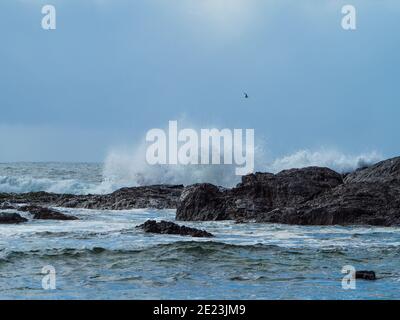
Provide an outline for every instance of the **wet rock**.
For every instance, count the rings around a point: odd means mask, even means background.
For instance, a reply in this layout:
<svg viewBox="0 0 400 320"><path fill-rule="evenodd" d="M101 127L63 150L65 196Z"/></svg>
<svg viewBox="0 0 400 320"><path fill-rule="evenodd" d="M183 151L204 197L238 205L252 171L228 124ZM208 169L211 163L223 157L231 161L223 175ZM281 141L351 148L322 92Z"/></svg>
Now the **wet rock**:
<svg viewBox="0 0 400 320"><path fill-rule="evenodd" d="M156 185L152 186L128 188L123 188L112 193L108 202L111 207L117 210L121 209L140 208L172 209L175 209L180 196L183 189L183 185Z"/></svg>
<svg viewBox="0 0 400 320"><path fill-rule="evenodd" d="M0 210L16 209L16 206L13 205L9 202L3 202L1 203L0 204Z"/></svg>
<svg viewBox="0 0 400 320"><path fill-rule="evenodd" d="M16 224L25 222L29 221L27 219L22 217L17 213L4 212L0 212L0 224Z"/></svg>
<svg viewBox="0 0 400 320"><path fill-rule="evenodd" d="M30 192L28 193L0 193L0 201L3 201L8 202L12 204L23 203L30 203L39 204L39 203L46 204L44 203L49 204L54 202L62 196L60 195L51 193L43 192Z"/></svg>
<svg viewBox="0 0 400 320"><path fill-rule="evenodd" d="M345 183L361 182L380 183L384 183L385 185L396 184L400 184L400 157L396 157L394 158L382 161L372 166L360 169L346 175L345 179Z"/></svg>
<svg viewBox="0 0 400 320"><path fill-rule="evenodd" d="M400 225L400 188L390 187L377 183L363 183L342 184L330 192L319 196L303 204L296 207L290 207L278 208L266 213L261 214L256 218L257 222L264 222L305 225L376 225L385 226Z"/></svg>
<svg viewBox="0 0 400 320"><path fill-rule="evenodd" d="M160 185L120 189L108 195L71 195L37 192L22 194L10 194L0 193L0 202L9 204L24 203L40 206L44 206L114 210L141 208L172 209L177 208L176 220L184 221L233 220L240 222L250 221L308 225L364 225L393 226L400 225L400 156L343 175L326 168L313 167L298 169L285 170L277 174L267 173L258 173L244 176L241 183L231 189L225 189L209 184L197 184L190 186Z"/></svg>
<svg viewBox="0 0 400 320"><path fill-rule="evenodd" d="M233 218L226 211L225 195L224 190L217 187L211 184L204 183L202 184L195 184L184 189L180 197L176 215L176 220L206 221L217 220L225 220Z"/></svg>
<svg viewBox="0 0 400 320"><path fill-rule="evenodd" d="M358 170L343 177L330 169L314 167L299 169L285 170L275 175L270 173L257 173L243 177L241 184L234 188L222 190L212 185L197 185L186 187L183 192L177 210L177 219L189 221L194 220L215 220L230 219L240 222L250 221L261 222L306 225L361 225L394 226L400 225L400 158L394 158L379 163L373 166Z"/></svg>
<svg viewBox="0 0 400 320"><path fill-rule="evenodd" d="M206 231L188 227L178 225L172 222L163 221L159 222L152 220L148 220L143 224L136 227L141 228L146 232L151 233L166 234L177 235L197 237L212 237L214 236Z"/></svg>
<svg viewBox="0 0 400 320"><path fill-rule="evenodd" d="M372 280L376 280L376 275L374 271L356 271L356 279Z"/></svg>
<svg viewBox="0 0 400 320"><path fill-rule="evenodd" d="M31 205L27 206L23 206L18 209L21 211L28 212L32 214L34 219L53 220L78 220L78 218L74 216L68 215L66 215L58 211L51 209L43 207Z"/></svg>
<svg viewBox="0 0 400 320"><path fill-rule="evenodd" d="M223 220L230 219L241 221L255 219L261 214L265 213L280 207L293 206L299 205L319 195L331 190L335 187L343 183L341 175L327 168L309 167L309 168L286 170L277 174L265 173L258 173L244 176L241 183L236 187L231 189L221 189L215 186L208 184L202 184L186 187L182 193L177 210L177 220L187 221L210 220Z"/></svg>
<svg viewBox="0 0 400 320"><path fill-rule="evenodd" d="M0 193L0 201L8 201L12 203L28 203L33 205L74 208L80 208L104 210L123 210L139 208L172 209L176 208L180 196L183 189L183 185L156 185L142 187L122 188L110 194L100 195L80 195L58 194L43 192L34 192L22 194L10 194Z"/></svg>

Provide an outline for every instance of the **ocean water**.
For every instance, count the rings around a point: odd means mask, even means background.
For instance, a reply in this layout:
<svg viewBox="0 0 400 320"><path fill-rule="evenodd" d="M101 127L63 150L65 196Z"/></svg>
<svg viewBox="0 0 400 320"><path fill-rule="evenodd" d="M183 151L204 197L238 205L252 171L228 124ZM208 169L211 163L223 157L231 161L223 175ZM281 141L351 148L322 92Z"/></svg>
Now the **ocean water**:
<svg viewBox="0 0 400 320"><path fill-rule="evenodd" d="M103 165L99 163L32 163L23 162L19 163L0 163L0 192L14 192L16 193L44 191L58 193L83 194L94 192L108 181L103 178ZM109 192L113 191L110 187Z"/></svg>
<svg viewBox="0 0 400 320"><path fill-rule="evenodd" d="M20 225L0 225L0 299L396 299L400 298L400 228L362 227L312 227L271 224L236 224L230 221L214 222L185 222L184 224L212 232L216 238L204 239L177 236L145 234L135 226L149 219L174 221L175 210L139 210L109 211L60 208L63 212L80 217L75 221L56 221L32 220L27 213L28 222ZM0 164L0 192L8 191L19 192L44 190L49 191L83 193L96 188L104 182L101 164L20 164ZM355 290L343 290L341 269L346 265L352 265L358 270L375 270L378 281L357 280ZM55 267L56 290L46 290L42 288L42 269L45 265Z"/></svg>

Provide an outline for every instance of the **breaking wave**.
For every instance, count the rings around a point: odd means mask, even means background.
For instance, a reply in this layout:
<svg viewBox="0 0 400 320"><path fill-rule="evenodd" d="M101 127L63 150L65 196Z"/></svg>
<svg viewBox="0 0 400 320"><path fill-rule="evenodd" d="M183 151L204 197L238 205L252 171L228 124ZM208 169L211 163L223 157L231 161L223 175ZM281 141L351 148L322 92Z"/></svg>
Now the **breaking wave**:
<svg viewBox="0 0 400 320"><path fill-rule="evenodd" d="M115 151L109 154L105 162L103 173L104 181L97 189L97 191L103 191L108 188L115 189L116 187L158 184L182 184L186 185L205 182L227 187L231 187L237 184L241 178L235 175L235 165L174 165L152 166L148 165L144 158L145 151L141 150L138 152L120 152ZM286 169L307 167L308 166L316 166L327 167L341 173L352 171L361 167L369 166L383 159L379 153L373 152L356 155L345 154L341 152L332 150L321 150L317 151L301 150L292 154L267 162L264 151L260 149L256 151L255 166L255 171L269 172L276 173Z"/></svg>
<svg viewBox="0 0 400 320"><path fill-rule="evenodd" d="M112 192L122 187L128 187L157 184L180 184L189 185L195 183L207 182L226 187L231 187L240 182L241 178L235 175L236 165L172 165L154 166L148 165L145 159L145 151L144 147L128 150L117 150L110 152L101 168L97 165L74 166L73 176L69 172L69 167L74 164L63 164L63 174L49 174L47 170L38 171L28 163L22 170L19 169L12 173L5 171L0 167L0 192L11 192L18 193L44 191L57 193L80 194L103 194ZM373 152L357 155L345 154L341 152L332 150L320 150L316 151L302 150L286 156L268 161L263 150L259 148L256 152L255 163L255 171L270 172L276 173L285 169L318 166L328 167L341 173L354 170L358 168L371 165L383 159L379 153ZM50 168L55 165L50 163L46 165ZM36 174L28 174L32 171Z"/></svg>
<svg viewBox="0 0 400 320"><path fill-rule="evenodd" d="M345 154L335 150L320 150L318 151L302 150L290 155L274 160L271 165L267 166L270 171L275 173L286 169L313 166L327 167L341 173L350 172L358 168L369 166L384 159L378 152L373 152L356 155Z"/></svg>
<svg viewBox="0 0 400 320"><path fill-rule="evenodd" d="M104 180L102 184L98 189L102 191L108 188L113 189L117 187L159 184L182 184L187 185L195 183L207 182L224 186L231 186L236 184L241 179L235 173L236 165L150 165L146 162L145 155L145 146L138 149L129 151L114 151L109 154L104 164L103 174Z"/></svg>
<svg viewBox="0 0 400 320"><path fill-rule="evenodd" d="M96 188L96 185L92 183L88 183L80 181L73 179L61 179L39 178L30 177L22 176L0 176L0 192L15 193L37 192L42 191L57 193L82 194L88 193L92 190Z"/></svg>

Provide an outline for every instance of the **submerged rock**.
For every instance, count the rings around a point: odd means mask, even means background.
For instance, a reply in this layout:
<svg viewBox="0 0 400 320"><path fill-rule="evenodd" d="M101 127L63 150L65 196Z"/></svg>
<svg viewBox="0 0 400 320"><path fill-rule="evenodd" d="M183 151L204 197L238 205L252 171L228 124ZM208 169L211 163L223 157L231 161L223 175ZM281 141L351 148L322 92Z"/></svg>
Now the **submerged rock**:
<svg viewBox="0 0 400 320"><path fill-rule="evenodd" d="M25 222L29 221L25 218L21 217L18 213L4 212L0 212L0 224L16 224Z"/></svg>
<svg viewBox="0 0 400 320"><path fill-rule="evenodd" d="M376 275L374 271L356 271L356 279L372 280L376 280Z"/></svg>
<svg viewBox="0 0 400 320"><path fill-rule="evenodd" d="M136 227L141 228L146 232L151 233L166 234L177 235L197 237L212 237L214 236L206 231L188 227L178 225L172 222L163 221L157 222L154 220L148 220L143 224Z"/></svg>
<svg viewBox="0 0 400 320"><path fill-rule="evenodd" d="M53 220L78 220L78 218L74 216L68 215L66 215L58 211L51 209L43 207L31 205L27 206L23 206L18 209L21 211L28 212L32 214L34 219Z"/></svg>

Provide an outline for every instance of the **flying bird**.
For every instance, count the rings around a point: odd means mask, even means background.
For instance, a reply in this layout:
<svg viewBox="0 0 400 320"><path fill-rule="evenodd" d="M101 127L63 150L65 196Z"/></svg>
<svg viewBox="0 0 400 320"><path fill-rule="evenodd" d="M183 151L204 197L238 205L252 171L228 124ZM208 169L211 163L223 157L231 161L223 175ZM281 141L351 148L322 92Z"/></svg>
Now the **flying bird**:
<svg viewBox="0 0 400 320"><path fill-rule="evenodd" d="M244 96L247 100L249 97L247 93L245 91Z"/></svg>

